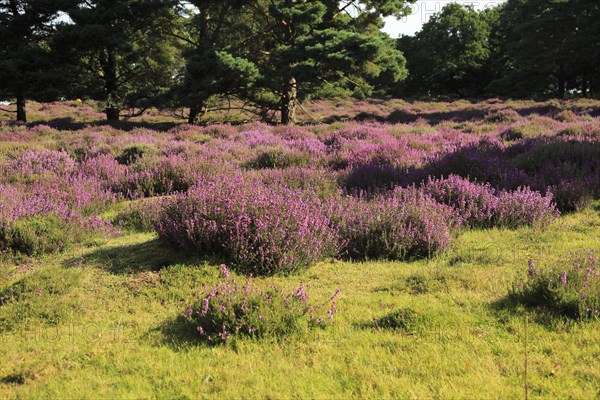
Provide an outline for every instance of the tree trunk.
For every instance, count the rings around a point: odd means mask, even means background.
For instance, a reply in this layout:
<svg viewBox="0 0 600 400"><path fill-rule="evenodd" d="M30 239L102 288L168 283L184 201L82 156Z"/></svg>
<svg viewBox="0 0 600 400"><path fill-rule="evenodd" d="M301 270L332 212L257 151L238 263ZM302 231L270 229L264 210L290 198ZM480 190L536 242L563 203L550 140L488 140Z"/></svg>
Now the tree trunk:
<svg viewBox="0 0 600 400"><path fill-rule="evenodd" d="M107 119L107 121L119 121L120 110L114 107L110 106L108 106L105 111Z"/></svg>
<svg viewBox="0 0 600 400"><path fill-rule="evenodd" d="M296 80L293 76L287 85L285 95L283 96L281 108L281 123L285 125L293 125L295 122L297 103L297 84Z"/></svg>
<svg viewBox="0 0 600 400"><path fill-rule="evenodd" d="M188 119L188 124L193 125L197 123L198 119L199 118L203 116L206 112L207 111L206 106L205 106L201 103L200 105L192 106L191 105L189 114Z"/></svg>
<svg viewBox="0 0 600 400"><path fill-rule="evenodd" d="M107 94L107 105L105 110L107 121L119 121L120 108L117 105L115 99L115 94L118 88L117 77L117 65L115 52L110 47L107 51L107 61L104 70L106 94Z"/></svg>
<svg viewBox="0 0 600 400"><path fill-rule="evenodd" d="M17 121L23 122L27 122L25 103L25 97L22 95L17 95L16 103L17 109Z"/></svg>

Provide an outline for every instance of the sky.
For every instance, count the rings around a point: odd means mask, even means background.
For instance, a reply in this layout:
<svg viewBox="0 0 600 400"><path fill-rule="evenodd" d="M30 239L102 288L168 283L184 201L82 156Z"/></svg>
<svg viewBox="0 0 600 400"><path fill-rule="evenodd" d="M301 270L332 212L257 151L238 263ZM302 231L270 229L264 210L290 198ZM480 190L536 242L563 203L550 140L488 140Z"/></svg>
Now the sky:
<svg viewBox="0 0 600 400"><path fill-rule="evenodd" d="M385 20L386 24L383 30L388 33L391 37L396 38L402 35L412 35L420 30L423 24L434 14L441 11L446 4L453 3L457 3L465 5L472 5L479 10L490 7L497 6L506 0L459 0L455 1L443 0L418 0L411 6L412 10L411 14L399 21L394 17L390 17Z"/></svg>

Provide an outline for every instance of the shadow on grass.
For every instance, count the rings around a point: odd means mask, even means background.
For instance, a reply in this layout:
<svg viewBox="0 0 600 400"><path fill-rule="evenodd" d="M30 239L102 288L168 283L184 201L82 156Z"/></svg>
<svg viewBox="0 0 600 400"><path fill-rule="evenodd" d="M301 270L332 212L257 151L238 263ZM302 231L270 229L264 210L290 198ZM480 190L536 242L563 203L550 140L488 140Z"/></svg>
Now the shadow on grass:
<svg viewBox="0 0 600 400"><path fill-rule="evenodd" d="M176 351L192 347L212 347L209 343L202 341L195 327L178 316L169 319L150 331L149 334L158 334L160 337L158 341L160 345L164 345Z"/></svg>
<svg viewBox="0 0 600 400"><path fill-rule="evenodd" d="M220 264L222 261L214 257L210 257L191 251L176 249L166 244L159 239L154 239L146 242L106 248L101 248L87 255L83 259L77 257L68 259L63 262L63 266L68 267L75 267L80 266L82 262L95 264L104 269L114 274L132 274L149 271L158 271L167 266L177 264L184 264L188 265L205 263L214 264Z"/></svg>
<svg viewBox="0 0 600 400"><path fill-rule="evenodd" d="M24 374L22 373L14 373L1 377L0 380L0 384L3 384L22 385L26 383L26 378Z"/></svg>
<svg viewBox="0 0 600 400"><path fill-rule="evenodd" d="M563 332L572 330L578 324L586 321L571 315L567 315L551 308L542 306L532 305L525 301L521 296L511 295L509 295L489 304L489 309L494 316L500 321L505 321L509 318L520 318L524 324L525 320L538 325L551 332Z"/></svg>

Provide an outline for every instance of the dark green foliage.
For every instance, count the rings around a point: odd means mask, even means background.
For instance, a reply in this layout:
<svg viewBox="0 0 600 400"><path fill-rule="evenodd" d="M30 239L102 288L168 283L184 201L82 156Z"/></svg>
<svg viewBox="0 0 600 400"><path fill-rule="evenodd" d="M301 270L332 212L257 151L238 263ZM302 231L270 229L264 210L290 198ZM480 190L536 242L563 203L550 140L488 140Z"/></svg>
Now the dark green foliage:
<svg viewBox="0 0 600 400"><path fill-rule="evenodd" d="M131 0L125 1L103 0L80 2L66 11L73 23L63 24L54 43L55 47L61 54L71 81L67 95L74 97L95 99L104 102L107 120L118 120L123 109L137 107L145 108L153 104L153 99L166 92L173 83L178 55L176 49L167 39L173 28L174 18L173 8L174 0Z"/></svg>
<svg viewBox="0 0 600 400"><path fill-rule="evenodd" d="M64 249L68 244L73 242L74 238L74 232L70 231L68 224L56 216L51 215L40 217L30 217L22 220L16 221L9 225L0 225L0 247L13 250L30 256L51 253Z"/></svg>
<svg viewBox="0 0 600 400"><path fill-rule="evenodd" d="M494 38L498 43L497 66L502 73L491 85L490 89L498 93L513 96L529 97L534 96L554 96L562 98L569 94L580 95L593 95L598 89L600 45L597 39L600 32L600 4L590 0L509 0L502 8L501 21Z"/></svg>
<svg viewBox="0 0 600 400"><path fill-rule="evenodd" d="M444 7L442 12L433 16L414 37L401 37L398 42L399 49L406 54L410 73L404 89L407 93L422 95L434 95L447 94L457 96L470 96L481 95L485 87L490 81L490 73L487 63L492 50L488 39L493 25L499 16L496 10L477 11L470 7L452 3Z"/></svg>
<svg viewBox="0 0 600 400"><path fill-rule="evenodd" d="M144 156L145 154L149 152L150 148L148 146L140 145L136 145L134 146L128 147L123 150L120 155L115 158L119 163L123 165L129 165L134 163Z"/></svg>
<svg viewBox="0 0 600 400"><path fill-rule="evenodd" d="M298 2L287 0L268 4L258 1L258 7L261 11L257 16L261 29L254 51L248 56L259 68L262 78L258 83L258 90L253 93L252 100L263 108L278 110L283 124L294 123L297 108L301 101L317 93L323 93L323 88L330 86L363 96L369 94L373 86L382 81L392 84L406 78L405 61L401 53L394 49L393 43L388 36L379 32L381 16L394 15L401 16L405 11L406 1L360 1L344 3L329 1Z"/></svg>
<svg viewBox="0 0 600 400"><path fill-rule="evenodd" d="M280 148L276 148L264 152L258 155L254 160L250 161L247 165L248 168L259 169L276 169L307 166L310 164L311 160L308 155L301 153L286 151Z"/></svg>
<svg viewBox="0 0 600 400"><path fill-rule="evenodd" d="M57 1L43 0L12 0L0 2L0 100L11 100L16 98L17 108L16 120L25 122L27 118L25 108L25 99L52 100L63 83L61 72L48 46L48 40L55 31L55 21L60 10L70 2L62 0Z"/></svg>
<svg viewBox="0 0 600 400"><path fill-rule="evenodd" d="M405 331L414 331L418 325L419 319L418 314L413 310L409 308L393 311L379 319L374 318L374 327L379 330L384 329L389 329Z"/></svg>

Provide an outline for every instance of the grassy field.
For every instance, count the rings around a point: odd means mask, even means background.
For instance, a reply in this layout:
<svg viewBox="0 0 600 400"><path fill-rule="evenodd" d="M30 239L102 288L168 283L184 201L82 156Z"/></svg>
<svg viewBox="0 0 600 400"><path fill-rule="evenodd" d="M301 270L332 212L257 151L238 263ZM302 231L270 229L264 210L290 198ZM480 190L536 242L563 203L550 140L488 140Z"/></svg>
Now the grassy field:
<svg viewBox="0 0 600 400"><path fill-rule="evenodd" d="M600 203L591 207L564 217L546 230L475 230L462 232L448 252L428 260L408 263L394 262L349 263L336 261L322 263L296 277L259 279L263 285L275 283L289 288L301 280L309 284L312 296L326 298L335 287L341 290L335 325L330 329L283 339L237 339L225 346L210 347L202 344L174 318L192 299L199 285L216 280L219 266L164 249L154 234L130 232L109 241L36 260L28 270L2 268L2 285L22 288L21 301L3 306L0 316L0 337L3 361L0 370L0 394L8 398L189 397L232 397L287 398L297 397L514 398L524 397L527 388L530 397L592 398L600 395L600 322L575 322L540 310L523 308L506 301L510 286L525 270L530 257L541 263L562 259L566 252L578 249L600 249ZM399 310L407 311L396 329L381 328L376 321Z"/></svg>
<svg viewBox="0 0 600 400"><path fill-rule="evenodd" d="M600 255L600 102L588 100L543 103L490 100L482 102L407 103L400 100L317 102L306 107L322 123L288 127L261 124L189 126L155 110L143 118L111 126L100 121L102 115L91 106L78 103L30 104L31 124L8 123L9 114L0 115L0 396L5 398L600 398L600 318L593 314L600 304L598 266L585 270L592 289L580 296L577 278L566 280L573 253L590 250ZM289 291L306 283L312 304L324 304L340 289L333 324L326 329L305 327L259 338L239 335L222 344L207 343L181 314L198 302L201 288L222 282L222 262L226 262L237 282L245 281L235 257L262 275L252 279L264 291L275 285ZM578 317L569 317L558 307L528 307L511 294L532 266L554 268L550 275L539 275L541 284L565 276L562 288L580 305ZM235 231L230 223L243 217L253 221L253 229ZM242 237L255 252L238 252L231 237ZM223 228L212 236L197 228L207 221ZM403 261L363 260L371 254ZM271 269L263 269L254 261L264 256ZM454 192L446 199L442 191L454 184ZM252 248L249 243L271 243L275 245ZM306 264L296 261L309 253L312 258ZM213 257L200 253L213 245ZM231 121L241 122L246 116L232 115Z"/></svg>

